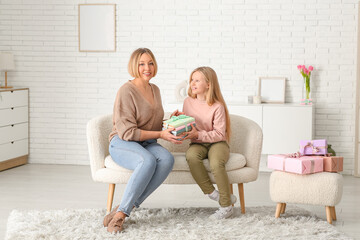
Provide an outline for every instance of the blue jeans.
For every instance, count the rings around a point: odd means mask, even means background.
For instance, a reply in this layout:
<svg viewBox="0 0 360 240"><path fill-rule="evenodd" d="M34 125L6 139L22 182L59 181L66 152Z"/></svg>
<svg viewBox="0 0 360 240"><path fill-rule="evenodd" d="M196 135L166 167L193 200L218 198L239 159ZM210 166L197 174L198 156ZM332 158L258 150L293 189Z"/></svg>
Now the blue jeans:
<svg viewBox="0 0 360 240"><path fill-rule="evenodd" d="M174 158L172 154L158 143L156 139L154 139L143 141L127 141L120 139L116 134L111 141L109 147L109 151L112 158L117 164L127 169L134 170L127 184L119 207L117 211L121 211L129 216L133 206L138 207L152 192L158 188L172 170L174 162Z"/></svg>

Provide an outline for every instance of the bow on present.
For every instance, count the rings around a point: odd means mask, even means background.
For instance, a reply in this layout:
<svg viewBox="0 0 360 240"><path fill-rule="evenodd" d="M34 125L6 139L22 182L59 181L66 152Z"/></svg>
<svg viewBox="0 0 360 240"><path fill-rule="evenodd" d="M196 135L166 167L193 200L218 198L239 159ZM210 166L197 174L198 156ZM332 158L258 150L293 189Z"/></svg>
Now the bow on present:
<svg viewBox="0 0 360 240"><path fill-rule="evenodd" d="M305 156L303 155L299 152L297 152L295 153L287 154L286 157L291 158L300 158L301 156Z"/></svg>
<svg viewBox="0 0 360 240"><path fill-rule="evenodd" d="M303 156L306 156L302 154L298 151L298 152L285 155L287 156L285 157L292 158L299 158ZM330 157L332 154L332 153L328 153L323 155L326 157Z"/></svg>
<svg viewBox="0 0 360 240"><path fill-rule="evenodd" d="M321 150L319 148L314 146L312 142L308 142L303 148L305 149L307 147L311 147L312 148L312 152L315 153L319 152Z"/></svg>
<svg viewBox="0 0 360 240"><path fill-rule="evenodd" d="M173 121L174 121L187 118L187 116L185 115L181 115L177 116L173 116L169 119Z"/></svg>

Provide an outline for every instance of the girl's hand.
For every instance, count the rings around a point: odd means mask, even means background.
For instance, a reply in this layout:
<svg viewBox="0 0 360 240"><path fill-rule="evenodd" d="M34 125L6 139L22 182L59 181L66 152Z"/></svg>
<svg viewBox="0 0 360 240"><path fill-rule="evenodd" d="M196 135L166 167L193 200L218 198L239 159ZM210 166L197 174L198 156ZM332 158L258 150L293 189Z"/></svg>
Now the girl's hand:
<svg viewBox="0 0 360 240"><path fill-rule="evenodd" d="M198 132L196 128L195 128L193 124L191 124L192 130L190 132L186 132L187 136L186 137L185 136L183 140L190 139L197 139L198 137Z"/></svg>
<svg viewBox="0 0 360 240"><path fill-rule="evenodd" d="M171 142L175 144L180 144L183 142L178 140L179 138L178 136L174 136L172 133L171 135L171 131L175 130L173 128L171 129L167 129L160 132L160 138L161 138L167 141Z"/></svg>
<svg viewBox="0 0 360 240"><path fill-rule="evenodd" d="M183 112L179 112L178 109L174 111L170 116L170 118L173 116L177 116L182 115L185 113Z"/></svg>

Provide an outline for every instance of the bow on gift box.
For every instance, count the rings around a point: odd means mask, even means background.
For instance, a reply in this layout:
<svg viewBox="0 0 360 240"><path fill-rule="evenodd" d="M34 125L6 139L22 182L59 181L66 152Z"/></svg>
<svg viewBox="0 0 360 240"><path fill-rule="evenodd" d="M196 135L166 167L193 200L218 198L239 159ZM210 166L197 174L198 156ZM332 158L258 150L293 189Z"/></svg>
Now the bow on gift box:
<svg viewBox="0 0 360 240"><path fill-rule="evenodd" d="M187 116L185 115L181 115L177 116L173 116L170 118L173 122L174 121L187 118Z"/></svg>
<svg viewBox="0 0 360 240"><path fill-rule="evenodd" d="M287 156L285 157L292 158L299 158L303 156L304 156L306 155L302 155L298 150L298 152L285 155ZM332 153L328 153L323 155L326 157L330 157L332 154Z"/></svg>
<svg viewBox="0 0 360 240"><path fill-rule="evenodd" d="M315 153L319 152L320 151L319 148L314 146L312 142L308 142L304 147L304 149L307 147L311 147L312 148L312 152Z"/></svg>
<svg viewBox="0 0 360 240"><path fill-rule="evenodd" d="M297 152L295 153L287 154L286 157L291 158L300 158L301 156L305 156L303 155L299 152Z"/></svg>

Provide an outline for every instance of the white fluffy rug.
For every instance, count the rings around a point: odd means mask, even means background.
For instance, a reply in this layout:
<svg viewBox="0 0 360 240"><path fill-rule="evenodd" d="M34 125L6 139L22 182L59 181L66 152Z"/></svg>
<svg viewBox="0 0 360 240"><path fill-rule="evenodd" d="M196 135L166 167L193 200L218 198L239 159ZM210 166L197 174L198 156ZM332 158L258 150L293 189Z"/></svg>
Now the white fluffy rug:
<svg viewBox="0 0 360 240"><path fill-rule="evenodd" d="M178 239L207 239L290 239L337 239L351 239L324 220L319 218L304 210L290 206L286 209L286 213L278 219L274 218L275 206L270 207L246 207L246 214L241 214L239 208L235 208L235 214L231 219L213 221L208 218L216 209L212 208L181 208L159 209L137 209L133 211L131 217L127 219L124 226L125 230L120 234L112 235L101 225L106 210L92 209L73 209L42 211L23 211L13 210L8 218L6 240L33 239L49 239L53 240L74 239L150 239L158 240L163 239L169 240Z"/></svg>

